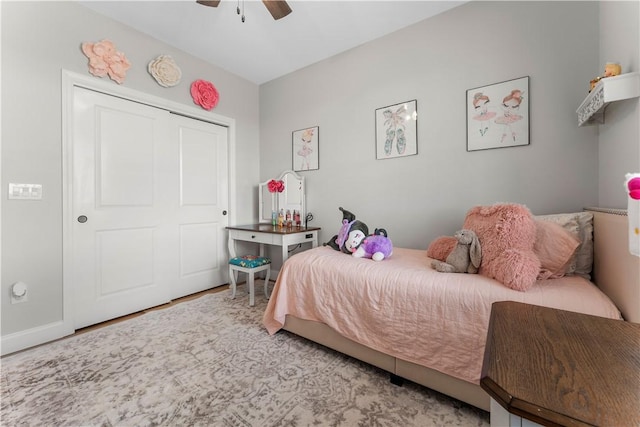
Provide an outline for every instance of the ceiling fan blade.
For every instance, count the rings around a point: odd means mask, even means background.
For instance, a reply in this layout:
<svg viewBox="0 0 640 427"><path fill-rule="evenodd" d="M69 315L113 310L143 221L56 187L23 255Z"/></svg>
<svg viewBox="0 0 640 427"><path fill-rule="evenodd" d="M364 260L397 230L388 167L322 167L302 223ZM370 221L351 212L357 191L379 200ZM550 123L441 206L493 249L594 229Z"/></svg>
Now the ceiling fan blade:
<svg viewBox="0 0 640 427"><path fill-rule="evenodd" d="M275 20L281 19L286 16L292 12L292 10L289 6L286 1L282 0L262 0L262 1Z"/></svg>
<svg viewBox="0 0 640 427"><path fill-rule="evenodd" d="M196 2L199 4L206 6L214 7L218 7L220 0L197 0Z"/></svg>

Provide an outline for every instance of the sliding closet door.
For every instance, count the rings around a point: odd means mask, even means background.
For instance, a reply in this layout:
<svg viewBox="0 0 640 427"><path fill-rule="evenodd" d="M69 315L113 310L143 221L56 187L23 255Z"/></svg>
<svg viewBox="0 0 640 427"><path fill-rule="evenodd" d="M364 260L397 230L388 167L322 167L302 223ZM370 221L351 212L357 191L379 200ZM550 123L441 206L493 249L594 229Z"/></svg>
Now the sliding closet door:
<svg viewBox="0 0 640 427"><path fill-rule="evenodd" d="M177 218L179 242L177 246L178 252L178 281L170 290L172 299L187 295L219 285L227 283L227 243L225 229L227 225L228 187L228 141L227 128L209 123L173 114L172 127L172 139L176 145L179 161L178 194L178 213Z"/></svg>
<svg viewBox="0 0 640 427"><path fill-rule="evenodd" d="M71 263L74 298L74 325L78 328L168 302L170 299L225 283L227 278L219 269L226 259L224 232L226 217L221 214L227 205L227 145L226 128L172 114L168 111L82 88L75 87L72 146L73 259Z"/></svg>

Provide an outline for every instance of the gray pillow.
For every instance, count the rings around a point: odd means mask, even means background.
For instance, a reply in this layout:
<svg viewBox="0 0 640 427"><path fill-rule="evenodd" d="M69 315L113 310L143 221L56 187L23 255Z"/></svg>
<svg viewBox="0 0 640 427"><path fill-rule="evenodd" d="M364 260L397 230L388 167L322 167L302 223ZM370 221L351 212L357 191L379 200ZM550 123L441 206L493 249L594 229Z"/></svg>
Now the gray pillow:
<svg viewBox="0 0 640 427"><path fill-rule="evenodd" d="M576 250L573 258L569 263L566 274L572 274L579 275L590 280L593 262L593 214L589 212L578 212L574 213L566 213L534 216L536 219L554 222L560 225L574 235L581 242Z"/></svg>

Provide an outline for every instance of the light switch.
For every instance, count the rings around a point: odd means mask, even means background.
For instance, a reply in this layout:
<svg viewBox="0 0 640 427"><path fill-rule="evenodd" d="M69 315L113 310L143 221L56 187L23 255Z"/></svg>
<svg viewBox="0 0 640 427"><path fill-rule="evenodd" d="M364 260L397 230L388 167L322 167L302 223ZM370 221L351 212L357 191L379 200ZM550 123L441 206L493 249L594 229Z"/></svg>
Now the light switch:
<svg viewBox="0 0 640 427"><path fill-rule="evenodd" d="M43 192L41 184L27 184L9 183L9 187L8 196L9 199L24 200L42 200L42 192Z"/></svg>

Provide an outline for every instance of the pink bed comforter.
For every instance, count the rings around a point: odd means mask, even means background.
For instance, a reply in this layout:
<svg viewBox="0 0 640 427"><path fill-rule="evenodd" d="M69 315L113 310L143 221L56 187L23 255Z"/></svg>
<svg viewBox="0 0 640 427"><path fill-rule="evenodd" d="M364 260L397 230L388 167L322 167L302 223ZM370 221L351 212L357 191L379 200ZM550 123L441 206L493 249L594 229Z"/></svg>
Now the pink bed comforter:
<svg viewBox="0 0 640 427"><path fill-rule="evenodd" d="M431 261L424 250L394 248L393 256L380 262L356 258L327 247L319 247L295 255L287 260L280 272L262 321L271 335L284 326L286 315L325 323L343 336L371 348L398 358L431 368L468 382L479 383L491 306L496 301L510 300L612 318L621 318L620 313L613 303L592 283L580 277L573 276L550 280L539 281L527 292L514 291L494 280L480 275L438 273L430 267Z"/></svg>

